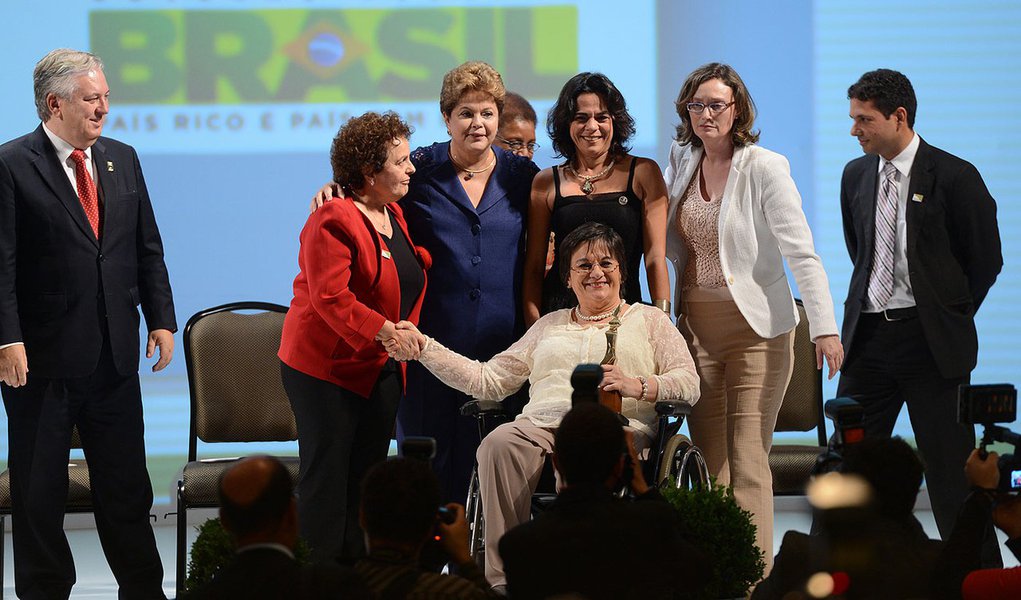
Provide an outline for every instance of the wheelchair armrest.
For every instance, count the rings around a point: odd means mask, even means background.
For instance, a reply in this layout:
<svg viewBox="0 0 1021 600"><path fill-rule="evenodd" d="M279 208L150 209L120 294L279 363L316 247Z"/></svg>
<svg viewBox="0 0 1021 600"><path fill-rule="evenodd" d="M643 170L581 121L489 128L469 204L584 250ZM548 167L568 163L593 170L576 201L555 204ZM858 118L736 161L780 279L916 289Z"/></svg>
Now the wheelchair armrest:
<svg viewBox="0 0 1021 600"><path fill-rule="evenodd" d="M504 413L504 409L501 402L489 400L471 400L462 405L459 412L463 416L468 416L479 417Z"/></svg>
<svg viewBox="0 0 1021 600"><path fill-rule="evenodd" d="M660 400L655 403L655 409L658 415L670 417L686 417L690 415L692 410L692 405L688 403L678 400Z"/></svg>

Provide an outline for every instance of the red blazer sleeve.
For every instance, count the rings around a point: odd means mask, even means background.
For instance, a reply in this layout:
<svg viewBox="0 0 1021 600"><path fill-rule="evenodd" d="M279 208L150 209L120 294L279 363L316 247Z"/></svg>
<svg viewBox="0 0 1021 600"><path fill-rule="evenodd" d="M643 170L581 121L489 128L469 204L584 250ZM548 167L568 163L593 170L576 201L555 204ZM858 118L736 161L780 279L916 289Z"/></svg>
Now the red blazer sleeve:
<svg viewBox="0 0 1021 600"><path fill-rule="evenodd" d="M368 261L364 253L378 243L369 234L357 209L345 211L342 201L327 202L317 213L302 237L299 264L307 279L310 303L316 312L340 338L356 350L375 342L375 337L386 321L386 317L375 309L361 302L352 290L352 274L356 269L364 272L367 268L375 271L375 255ZM377 280L379 273L366 273Z"/></svg>

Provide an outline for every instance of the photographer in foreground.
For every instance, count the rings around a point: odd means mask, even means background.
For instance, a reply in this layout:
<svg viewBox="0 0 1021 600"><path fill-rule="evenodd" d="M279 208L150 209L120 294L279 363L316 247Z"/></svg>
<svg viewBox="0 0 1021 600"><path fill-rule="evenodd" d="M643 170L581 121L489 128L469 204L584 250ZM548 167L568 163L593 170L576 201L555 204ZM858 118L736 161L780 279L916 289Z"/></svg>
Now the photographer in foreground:
<svg viewBox="0 0 1021 600"><path fill-rule="evenodd" d="M1000 476L997 453L991 451L983 458L983 453L976 449L969 456L964 469L966 478L972 489L963 506L941 557L935 594L936 598L964 598L968 600L991 600L1021 597L1021 567L992 569L981 569L981 548L990 517L994 525L1005 532L1009 538L1006 544L1017 559L1021 560L1021 498L999 490Z"/></svg>
<svg viewBox="0 0 1021 600"><path fill-rule="evenodd" d="M818 512L819 533L810 535L790 530L785 535L770 575L757 586L752 596L753 600L786 598L789 592L804 593L815 576L830 577L836 587L842 584L836 575L846 576L843 589L834 589L832 594L849 599L895 599L927 597L931 582L932 569L939 557L941 543L926 536L913 511L923 477L923 466L914 449L899 437L887 438L867 438L845 449L840 474L823 476L836 480L841 489L830 498L841 498L841 506L827 506ZM850 502L855 481L865 481L872 496L864 502Z"/></svg>
<svg viewBox="0 0 1021 600"><path fill-rule="evenodd" d="M579 403L566 414L555 434L553 461L563 488L554 502L540 516L507 532L498 544L507 578L509 596L517 600L537 599L576 593L589 600L650 599L684 597L682 593L695 594L705 581L705 574L710 572L703 554L685 539L678 513L644 480L633 443L612 411L596 403ZM627 483L636 497L634 502L619 498L613 493Z"/></svg>
<svg viewBox="0 0 1021 600"><path fill-rule="evenodd" d="M365 533L368 556L358 562L355 568L372 592L380 599L481 599L498 597L491 590L481 571L471 558L468 545L468 528L462 505L449 503L444 509L455 512L453 522L449 524L439 521L438 512L441 495L438 480L427 462L410 458L394 458L378 464L369 471L362 483L361 495L360 524ZM440 545L450 558L458 575L443 575L425 570L419 564L420 555L427 542L434 536L438 536Z"/></svg>

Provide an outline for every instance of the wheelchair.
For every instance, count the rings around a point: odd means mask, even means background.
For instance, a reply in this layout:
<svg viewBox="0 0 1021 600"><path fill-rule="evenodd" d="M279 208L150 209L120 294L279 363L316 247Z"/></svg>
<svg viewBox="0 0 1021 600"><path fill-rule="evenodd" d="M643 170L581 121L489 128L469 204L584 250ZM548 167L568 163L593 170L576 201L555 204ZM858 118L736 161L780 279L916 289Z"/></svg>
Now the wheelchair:
<svg viewBox="0 0 1021 600"><path fill-rule="evenodd" d="M657 435L648 451L648 456L640 462L646 480L653 486L673 485L678 488L691 489L710 485L708 469L700 449L692 443L688 437L678 432L685 418L691 414L692 405L680 401L665 400L656 402L655 409L658 416ZM471 477L465 507L466 519L469 526L469 549L472 556L479 565L484 567L485 545L485 520L477 464ZM474 417L477 421L480 440L499 425L513 419L498 401L473 400L464 404L460 409L461 415ZM547 461L532 501L533 516L549 505L556 496L552 464Z"/></svg>

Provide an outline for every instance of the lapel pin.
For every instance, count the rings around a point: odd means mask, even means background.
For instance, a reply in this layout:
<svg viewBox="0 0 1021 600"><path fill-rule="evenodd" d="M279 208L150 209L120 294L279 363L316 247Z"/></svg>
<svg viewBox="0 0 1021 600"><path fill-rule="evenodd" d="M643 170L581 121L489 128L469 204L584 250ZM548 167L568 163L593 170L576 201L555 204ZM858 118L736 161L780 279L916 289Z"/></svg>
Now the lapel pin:
<svg viewBox="0 0 1021 600"><path fill-rule="evenodd" d="M912 197L912 201L921 203L924 199L923 195L918 193L914 193Z"/></svg>
<svg viewBox="0 0 1021 600"><path fill-rule="evenodd" d="M622 206L628 205L627 204L629 199L625 196L620 196L618 199L618 203Z"/></svg>
<svg viewBox="0 0 1021 600"><path fill-rule="evenodd" d="M114 170L114 163L111 161L107 161L107 168L108 172L113 172Z"/></svg>
<svg viewBox="0 0 1021 600"><path fill-rule="evenodd" d="M386 259L391 259L391 252L387 250L383 249L382 251L381 249L381 256Z"/></svg>

